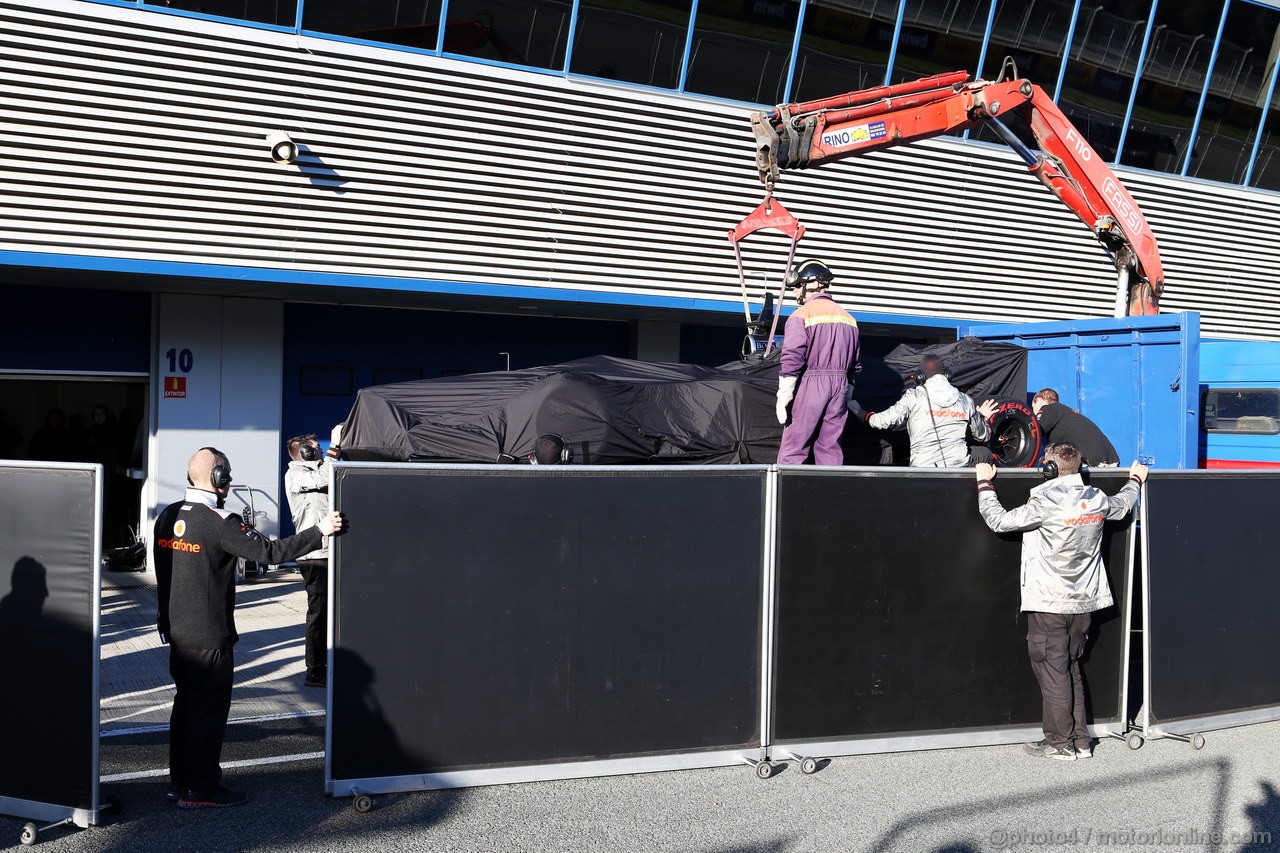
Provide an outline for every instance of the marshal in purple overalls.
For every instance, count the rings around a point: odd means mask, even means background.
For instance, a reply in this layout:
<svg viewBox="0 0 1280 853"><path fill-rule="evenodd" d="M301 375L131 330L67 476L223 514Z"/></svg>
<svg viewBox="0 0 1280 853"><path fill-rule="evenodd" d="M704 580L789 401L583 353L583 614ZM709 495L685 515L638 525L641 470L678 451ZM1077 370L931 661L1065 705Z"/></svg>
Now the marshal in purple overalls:
<svg viewBox="0 0 1280 853"><path fill-rule="evenodd" d="M825 293L815 293L806 298L805 304L792 313L786 322L780 372L782 376L800 376L798 389L790 410L790 419L784 428L778 458L778 464L804 464L812 451L816 465L843 465L843 455L839 442L847 418L846 397L850 374L860 371L860 342L856 320Z"/></svg>

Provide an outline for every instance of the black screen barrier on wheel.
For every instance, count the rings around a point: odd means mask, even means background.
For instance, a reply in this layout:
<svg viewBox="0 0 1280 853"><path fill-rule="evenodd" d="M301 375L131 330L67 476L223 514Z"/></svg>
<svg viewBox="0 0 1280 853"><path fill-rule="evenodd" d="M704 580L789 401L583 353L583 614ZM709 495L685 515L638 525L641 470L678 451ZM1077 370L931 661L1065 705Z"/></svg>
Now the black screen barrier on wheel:
<svg viewBox="0 0 1280 853"><path fill-rule="evenodd" d="M335 467L333 496L351 528L335 540L331 606L333 615L326 789L330 794L373 793L509 781L735 763L761 746L762 612L768 472L765 468L680 469L349 464ZM641 758L669 756L662 766L644 767Z"/></svg>
<svg viewBox="0 0 1280 853"><path fill-rule="evenodd" d="M1274 612L1280 593L1280 575L1271 554L1275 537L1275 497L1280 487L1280 472L1154 471L1147 484L1144 577L1147 606L1145 630L1148 682L1144 705L1150 734L1185 733L1280 717L1280 638Z"/></svg>
<svg viewBox="0 0 1280 853"><path fill-rule="evenodd" d="M1040 732L1041 700L1027 655L1025 614L1019 614L1020 534L993 534L979 515L973 469L951 471L783 468L778 481L776 604L771 743L822 743L822 755L978 743L1013 742ZM1084 663L1093 724L1121 731L1132 520L1108 523L1103 554L1116 605L1096 614ZM1031 488L1044 480L1032 472L1002 471L996 489L1006 509L1025 504ZM1094 472L1090 482L1112 494L1125 483L1125 474Z"/></svg>
<svg viewBox="0 0 1280 853"><path fill-rule="evenodd" d="M27 818L53 820L69 819L86 826L93 822L98 805L98 623L100 466L0 462L0 685L0 812Z"/></svg>

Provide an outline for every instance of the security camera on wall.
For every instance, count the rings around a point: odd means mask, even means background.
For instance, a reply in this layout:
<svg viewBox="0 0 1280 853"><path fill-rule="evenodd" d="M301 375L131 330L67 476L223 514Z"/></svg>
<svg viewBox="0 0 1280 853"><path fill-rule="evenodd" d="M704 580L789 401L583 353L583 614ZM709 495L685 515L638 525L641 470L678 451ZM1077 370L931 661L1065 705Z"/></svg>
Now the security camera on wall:
<svg viewBox="0 0 1280 853"><path fill-rule="evenodd" d="M299 151L298 145L283 131L273 131L265 135L271 158L278 163L291 163L297 158Z"/></svg>

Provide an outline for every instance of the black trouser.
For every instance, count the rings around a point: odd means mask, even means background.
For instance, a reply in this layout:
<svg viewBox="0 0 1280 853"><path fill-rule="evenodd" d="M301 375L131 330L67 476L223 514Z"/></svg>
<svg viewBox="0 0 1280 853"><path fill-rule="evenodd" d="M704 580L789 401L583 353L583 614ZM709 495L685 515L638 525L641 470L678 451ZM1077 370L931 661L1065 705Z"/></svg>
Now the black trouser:
<svg viewBox="0 0 1280 853"><path fill-rule="evenodd" d="M1086 715L1084 685L1079 660L1082 655L1092 614L1058 614L1028 611L1028 649L1032 667L1042 693L1042 723L1045 739L1054 747L1072 746L1083 747L1089 744Z"/></svg>
<svg viewBox="0 0 1280 853"><path fill-rule="evenodd" d="M231 649L191 649L170 645L170 670L176 689L170 724L170 774L175 790L208 792L217 786L221 778L220 755L231 702L234 667Z"/></svg>
<svg viewBox="0 0 1280 853"><path fill-rule="evenodd" d="M304 638L305 661L308 681L327 681L327 602L328 564L326 560L298 560L297 565L304 580L307 599L307 607Z"/></svg>

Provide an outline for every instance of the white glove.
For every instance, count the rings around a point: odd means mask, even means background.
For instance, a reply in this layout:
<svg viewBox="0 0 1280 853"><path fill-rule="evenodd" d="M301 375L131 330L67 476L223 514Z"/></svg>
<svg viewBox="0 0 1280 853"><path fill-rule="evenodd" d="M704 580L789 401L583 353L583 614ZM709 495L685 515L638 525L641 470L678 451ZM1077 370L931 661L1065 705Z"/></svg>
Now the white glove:
<svg viewBox="0 0 1280 853"><path fill-rule="evenodd" d="M339 424L334 426L331 432L330 441L330 446L336 448L341 446L342 433L344 424Z"/></svg>
<svg viewBox="0 0 1280 853"><path fill-rule="evenodd" d="M779 423L785 425L789 417L788 408L794 397L799 378L798 376L780 376L777 397L776 412Z"/></svg>
<svg viewBox="0 0 1280 853"><path fill-rule="evenodd" d="M846 407L849 412L860 418L864 418L865 411L854 397L854 386L850 384L846 398Z"/></svg>

